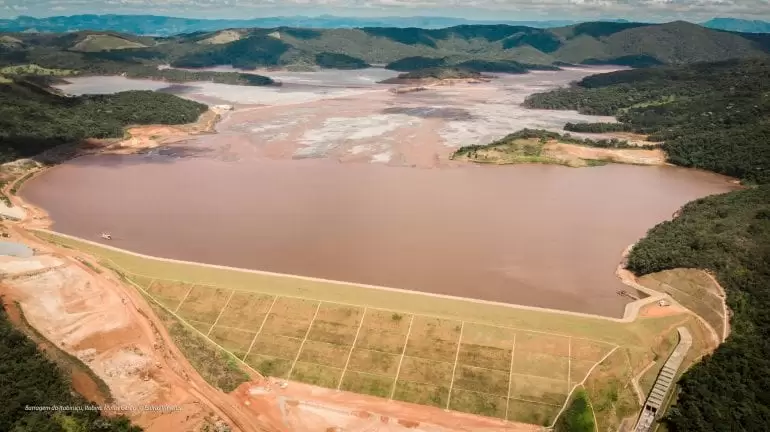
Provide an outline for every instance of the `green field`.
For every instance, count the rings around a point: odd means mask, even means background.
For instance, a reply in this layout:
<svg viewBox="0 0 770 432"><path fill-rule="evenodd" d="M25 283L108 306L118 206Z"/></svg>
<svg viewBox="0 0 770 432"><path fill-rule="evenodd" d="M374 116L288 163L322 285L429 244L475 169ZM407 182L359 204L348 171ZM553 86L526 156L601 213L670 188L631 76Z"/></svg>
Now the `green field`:
<svg viewBox="0 0 770 432"><path fill-rule="evenodd" d="M631 324L591 317L423 295L418 293L384 290L339 283L154 260L51 234L37 232L42 238L91 253L104 265L118 271L166 309L250 367L264 375L386 398L521 422L551 425L575 386L584 382L594 370L627 380L608 380L608 389L588 382L589 392L616 392L618 388L627 389L628 378L655 358L658 339L672 327L695 320L683 314L657 318L639 318ZM620 421L614 406L609 415L596 415L600 424L615 425ZM628 405L621 414L630 415L638 406Z"/></svg>

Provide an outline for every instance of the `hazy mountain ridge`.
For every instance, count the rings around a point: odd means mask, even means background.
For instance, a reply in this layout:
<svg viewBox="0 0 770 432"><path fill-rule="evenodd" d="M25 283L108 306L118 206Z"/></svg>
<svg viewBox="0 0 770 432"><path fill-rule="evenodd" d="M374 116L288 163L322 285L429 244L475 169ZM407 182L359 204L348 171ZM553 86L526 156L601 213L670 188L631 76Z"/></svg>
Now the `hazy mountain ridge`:
<svg viewBox="0 0 770 432"><path fill-rule="evenodd" d="M704 23L703 26L714 29L738 32L753 33L770 33L770 22L758 20L749 20L730 18L715 18Z"/></svg>
<svg viewBox="0 0 770 432"><path fill-rule="evenodd" d="M232 28L246 28L261 27L265 28L286 27L319 28L394 27L400 28L413 27L429 29L443 28L461 25L484 25L501 24L523 26L538 28L554 28L575 25L581 22L574 20L475 20L450 17L430 17L426 16L408 17L344 17L325 15L316 17L294 16L284 16L244 19L199 19L149 15L114 15L87 15L57 16L41 18L22 16L12 19L0 19L0 31L17 32L31 31L56 33L87 30L111 31L141 35L166 36L203 31L208 32ZM704 27L721 30L751 33L770 33L770 22L765 21L718 17L702 23ZM622 19L604 19L598 21L607 22L630 23Z"/></svg>
<svg viewBox="0 0 770 432"><path fill-rule="evenodd" d="M142 35L166 36L203 31L208 32L232 28L251 28L255 27L270 28L281 27L326 28L386 27L397 27L442 28L460 25L479 24L505 24L544 28L564 26L578 23L572 20L523 21L498 21L470 20L461 18L439 17L390 17L372 18L325 16L314 17L292 16L245 19L195 19L148 15L75 15L40 18L21 16L14 19L0 20L0 31L21 32L32 30L40 32L53 32L57 33L86 30L112 31Z"/></svg>
<svg viewBox="0 0 770 432"><path fill-rule="evenodd" d="M489 67L536 69L545 65L580 64L616 64L635 67L643 67L661 64L679 64L740 58L766 57L770 51L770 35L737 33L708 29L695 24L680 21L663 24L592 22L550 29L505 25L463 25L439 29L376 27L321 29L284 27L264 28L236 28L211 32L198 32L167 37L153 37L102 31L83 31L67 33L7 33L0 42L0 66L32 64L51 69L67 69L92 73L142 69L142 75L161 65L188 68L228 66L244 69L280 67L287 68L362 68L372 64L387 64L406 59L443 59L442 65L451 66L470 61L483 61L486 72L496 72Z"/></svg>

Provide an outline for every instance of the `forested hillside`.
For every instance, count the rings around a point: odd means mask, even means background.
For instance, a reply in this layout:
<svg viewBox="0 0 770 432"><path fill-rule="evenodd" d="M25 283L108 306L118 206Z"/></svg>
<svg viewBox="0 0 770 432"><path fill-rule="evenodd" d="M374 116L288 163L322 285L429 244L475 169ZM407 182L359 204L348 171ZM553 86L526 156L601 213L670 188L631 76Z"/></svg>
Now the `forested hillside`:
<svg viewBox="0 0 770 432"><path fill-rule="evenodd" d="M63 432L86 431L119 432L141 432L140 428L132 425L125 417L109 418L102 417L97 410L71 411L43 411L25 410L27 406L35 407L60 406L96 407L80 397L74 395L70 383L62 375L56 364L48 360L38 349L34 342L13 327L1 302L0 303L0 384L0 431L27 432Z"/></svg>
<svg viewBox="0 0 770 432"><path fill-rule="evenodd" d="M770 39L761 36L713 30L685 22L657 24L589 22L567 27L547 29L513 25L463 25L436 29L377 27L318 29L285 27L233 29L162 37L138 36L111 32L83 31L61 34L35 33L7 33L0 38L0 65L36 64L48 68L65 68L85 73L128 74L135 77L148 76L169 80L168 72L159 70L157 66L168 65L183 68L198 68L227 65L245 69L268 67L306 68L318 67L347 69L366 67L371 64L388 64L395 69L405 71L438 66L456 66L464 62L481 61L478 71L517 73L558 64L617 64L639 67L767 56L770 49ZM218 74L217 79L236 79Z"/></svg>
<svg viewBox="0 0 770 432"><path fill-rule="evenodd" d="M524 104L530 107L552 109L574 109L586 114L617 115L622 124L568 124L566 130L582 132L631 131L650 135L650 141L663 141L670 162L684 166L702 168L740 178L747 183L770 183L770 100L770 61L763 59L696 64L682 67L671 67L631 70L587 77L573 87L531 96Z"/></svg>
<svg viewBox="0 0 770 432"><path fill-rule="evenodd" d="M680 391L676 404L667 414L666 421L670 432L765 431L770 423L770 295L770 184L756 188L705 198L686 205L677 218L653 228L634 248L628 259L628 268L638 274L647 274L674 268L700 268L712 271L726 291L728 304L733 313L729 338L713 355L705 358L685 373L679 384Z"/></svg>
<svg viewBox="0 0 770 432"><path fill-rule="evenodd" d="M182 99L172 95L148 91L133 91L107 95L93 95L77 97L66 97L55 95L36 85L26 82L0 83L0 163L23 157L28 157L60 144L78 141L87 138L106 138L123 136L125 126L137 124L181 124L193 122L207 109L205 105Z"/></svg>
<svg viewBox="0 0 770 432"><path fill-rule="evenodd" d="M738 177L746 183L760 185L745 190L704 198L686 205L678 217L655 227L631 251L627 267L638 275L676 268L699 268L711 271L726 290L728 304L732 311L731 335L723 345L684 374L679 384L680 392L676 403L665 418L669 432L765 431L770 421L770 312L770 122L770 61L757 59L624 71L587 77L572 87L532 96L524 103L533 108L574 109L587 114L617 115L621 124L568 124L566 130L582 132L630 131L649 134L652 141L662 141L672 163L697 167Z"/></svg>

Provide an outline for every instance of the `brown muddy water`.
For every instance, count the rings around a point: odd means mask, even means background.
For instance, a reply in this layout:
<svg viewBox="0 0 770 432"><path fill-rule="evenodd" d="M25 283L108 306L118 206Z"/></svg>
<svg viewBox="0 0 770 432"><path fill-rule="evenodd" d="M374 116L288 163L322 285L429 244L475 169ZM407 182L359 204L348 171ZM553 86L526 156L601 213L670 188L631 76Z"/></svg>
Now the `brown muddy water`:
<svg viewBox="0 0 770 432"><path fill-rule="evenodd" d="M579 169L545 165L491 166L456 165L446 158L459 143L473 143L501 136L531 121L552 128L583 115L525 110L505 100L520 100L529 92L575 80L574 71L564 75L544 74L548 83L532 83L532 76L494 83L500 88L445 89L401 99L383 90L345 91L340 95L277 90L290 99L261 88L255 94L277 102L254 108L239 108L220 124L219 134L197 138L142 155L89 156L65 163L27 182L21 192L24 198L50 212L56 231L98 241L101 231L111 231L114 246L156 256L575 311L621 317L626 300L615 293L626 287L613 275L623 250L690 200L735 188L723 177L682 168L615 165Z"/></svg>

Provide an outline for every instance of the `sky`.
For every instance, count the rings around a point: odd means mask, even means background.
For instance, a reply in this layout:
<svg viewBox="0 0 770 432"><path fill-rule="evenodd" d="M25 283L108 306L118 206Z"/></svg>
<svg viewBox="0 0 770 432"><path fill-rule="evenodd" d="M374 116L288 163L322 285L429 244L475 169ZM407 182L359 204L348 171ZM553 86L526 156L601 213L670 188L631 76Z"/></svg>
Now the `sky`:
<svg viewBox="0 0 770 432"><path fill-rule="evenodd" d="M202 18L243 18L298 15L311 16L326 14L341 16L434 16L500 20L584 20L600 18L622 18L634 21L671 21L681 19L696 22L704 21L716 17L732 17L748 19L770 20L770 0L0 0L0 16L7 18L21 15L38 16L69 15L85 13L100 14L150 14Z"/></svg>

